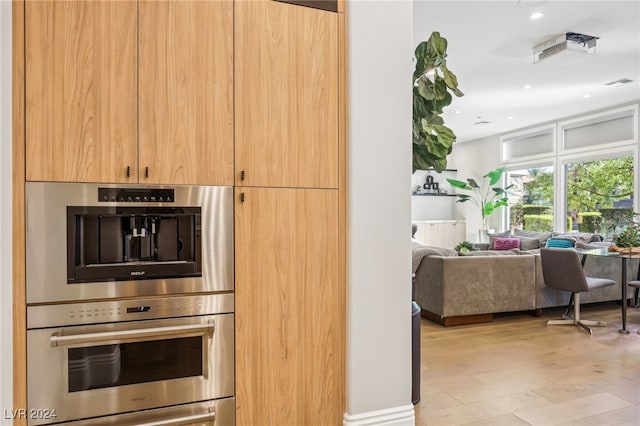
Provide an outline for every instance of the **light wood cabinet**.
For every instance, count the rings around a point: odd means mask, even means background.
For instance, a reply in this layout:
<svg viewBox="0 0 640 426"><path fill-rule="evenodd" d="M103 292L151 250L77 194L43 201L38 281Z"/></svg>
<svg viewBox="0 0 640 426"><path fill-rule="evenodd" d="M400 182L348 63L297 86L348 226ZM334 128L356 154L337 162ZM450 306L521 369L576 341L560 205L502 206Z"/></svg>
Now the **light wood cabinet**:
<svg viewBox="0 0 640 426"><path fill-rule="evenodd" d="M179 183L233 185L233 1L140 1L139 6L139 146L140 182L171 184Z"/></svg>
<svg viewBox="0 0 640 426"><path fill-rule="evenodd" d="M338 181L338 14L331 12L272 1L256 0L235 2L235 85L236 185L278 187L300 187L337 188Z"/></svg>
<svg viewBox="0 0 640 426"><path fill-rule="evenodd" d="M136 35L136 2L114 1L26 1L25 7L26 180L61 181L125 182L137 180L136 170L127 178L127 166L135 169L137 164Z"/></svg>
<svg viewBox="0 0 640 426"><path fill-rule="evenodd" d="M413 221L417 226L417 230L414 238L422 244L432 246L453 249L459 243L466 240L466 225L464 221Z"/></svg>
<svg viewBox="0 0 640 426"><path fill-rule="evenodd" d="M236 390L237 422L238 426L265 425L336 425L342 422L340 363L343 356L341 347L340 298L338 275L338 190L325 189L236 188L235 224L236 248Z"/></svg>
<svg viewBox="0 0 640 426"><path fill-rule="evenodd" d="M26 124L27 180L222 185L233 185L233 1L124 1L26 1Z"/></svg>

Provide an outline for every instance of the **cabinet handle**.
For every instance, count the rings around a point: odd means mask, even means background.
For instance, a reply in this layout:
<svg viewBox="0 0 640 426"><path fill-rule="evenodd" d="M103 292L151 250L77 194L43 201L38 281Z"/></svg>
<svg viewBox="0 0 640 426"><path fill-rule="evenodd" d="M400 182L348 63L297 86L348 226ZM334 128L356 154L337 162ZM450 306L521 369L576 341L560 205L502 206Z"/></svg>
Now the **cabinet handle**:
<svg viewBox="0 0 640 426"><path fill-rule="evenodd" d="M148 178L149 176L149 167L147 167L149 166L145 167L145 178Z"/></svg>
<svg viewBox="0 0 640 426"><path fill-rule="evenodd" d="M245 170L242 170L240 173L240 178L241 180L245 180L246 173L245 175Z"/></svg>
<svg viewBox="0 0 640 426"><path fill-rule="evenodd" d="M241 203L244 203L245 201L245 194L243 191L240 195L240 199Z"/></svg>
<svg viewBox="0 0 640 426"><path fill-rule="evenodd" d="M130 177L130 166L127 166L126 171L126 176L127 178Z"/></svg>

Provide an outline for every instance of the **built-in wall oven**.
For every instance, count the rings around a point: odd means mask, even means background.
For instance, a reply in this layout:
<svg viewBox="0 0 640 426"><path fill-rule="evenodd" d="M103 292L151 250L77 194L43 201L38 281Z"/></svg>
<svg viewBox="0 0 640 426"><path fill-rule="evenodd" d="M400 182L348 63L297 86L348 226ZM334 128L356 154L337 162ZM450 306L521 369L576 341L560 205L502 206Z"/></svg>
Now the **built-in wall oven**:
<svg viewBox="0 0 640 426"><path fill-rule="evenodd" d="M79 425L183 425L190 424L233 425L235 421L234 388L234 339L233 294L210 294L66 304L28 306L27 357L28 381L28 412L35 414L29 417L28 424L33 425L56 423Z"/></svg>
<svg viewBox="0 0 640 426"><path fill-rule="evenodd" d="M231 187L195 186L155 186L28 182L26 186L26 267L27 303L75 302L81 300L191 293L233 291L233 212Z"/></svg>
<svg viewBox="0 0 640 426"><path fill-rule="evenodd" d="M234 337L233 210L232 187L160 186L27 182L26 189L27 395L28 424L117 425L233 425L235 421L234 386Z"/></svg>

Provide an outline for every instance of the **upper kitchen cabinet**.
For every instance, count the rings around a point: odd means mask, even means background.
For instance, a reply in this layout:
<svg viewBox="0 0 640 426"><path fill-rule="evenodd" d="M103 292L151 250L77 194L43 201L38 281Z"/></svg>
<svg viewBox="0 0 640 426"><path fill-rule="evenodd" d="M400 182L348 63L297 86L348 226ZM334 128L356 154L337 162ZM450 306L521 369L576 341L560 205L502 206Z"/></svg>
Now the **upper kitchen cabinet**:
<svg viewBox="0 0 640 426"><path fill-rule="evenodd" d="M140 1L139 6L139 148L140 182L147 183L178 184L233 185L233 1Z"/></svg>
<svg viewBox="0 0 640 426"><path fill-rule="evenodd" d="M236 185L247 186L333 188L338 187L338 84L339 78L338 13L273 1L239 1L235 3L235 147Z"/></svg>
<svg viewBox="0 0 640 426"><path fill-rule="evenodd" d="M119 182L168 184L233 185L233 1L116 1L25 1L26 77L26 179L38 181Z"/></svg>
<svg viewBox="0 0 640 426"><path fill-rule="evenodd" d="M65 181L125 182L137 180L136 47L136 2L110 1L25 1L26 137L26 180Z"/></svg>

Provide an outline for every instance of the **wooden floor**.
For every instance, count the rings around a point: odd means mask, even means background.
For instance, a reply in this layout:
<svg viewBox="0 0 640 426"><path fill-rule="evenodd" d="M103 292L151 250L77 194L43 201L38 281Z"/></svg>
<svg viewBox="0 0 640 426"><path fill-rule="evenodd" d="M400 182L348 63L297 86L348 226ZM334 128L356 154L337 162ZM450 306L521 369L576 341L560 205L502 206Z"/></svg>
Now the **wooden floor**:
<svg viewBox="0 0 640 426"><path fill-rule="evenodd" d="M640 425L640 336L636 333L640 325L640 309L628 308L627 320L628 336L618 333L621 323L620 305L611 303L584 306L581 317L608 321L608 327L595 328L592 336L574 326L545 326L546 319L559 317L563 309L545 310L542 317L538 318L524 314L509 314L497 317L490 323L445 328L425 319L421 322L421 401L415 406L417 426L458 425L489 425L493 426L546 425L598 426L603 425Z"/></svg>

